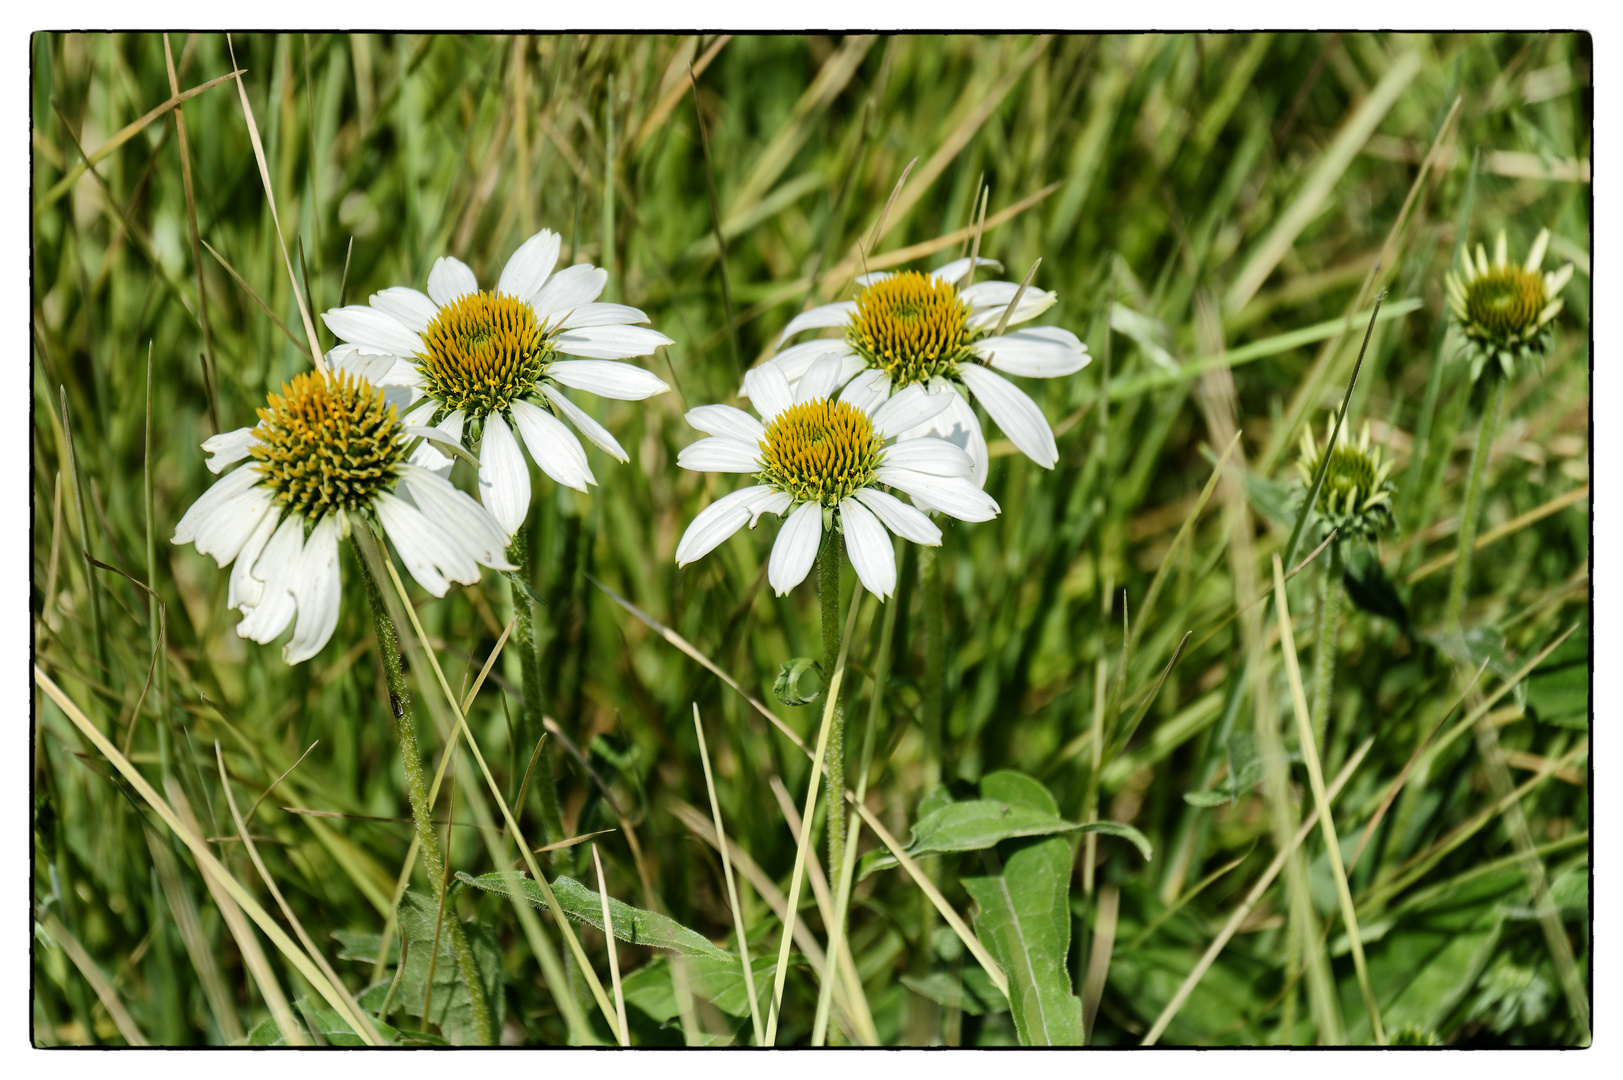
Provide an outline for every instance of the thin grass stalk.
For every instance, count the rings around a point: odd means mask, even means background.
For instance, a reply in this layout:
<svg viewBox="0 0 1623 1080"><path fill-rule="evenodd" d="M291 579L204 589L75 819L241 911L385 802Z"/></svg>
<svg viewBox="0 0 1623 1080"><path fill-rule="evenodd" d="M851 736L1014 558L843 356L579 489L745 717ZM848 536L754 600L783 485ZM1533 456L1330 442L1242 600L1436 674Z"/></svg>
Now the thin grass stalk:
<svg viewBox="0 0 1623 1080"><path fill-rule="evenodd" d="M840 582L844 548L839 535L831 530L825 536L817 557L818 588L820 601L823 656L823 669L828 678L825 694L831 714L827 753L827 766L829 778L827 814L827 849L829 878L836 877L844 860L845 838L845 818L839 797L845 791L844 774L844 720L838 685L831 676L837 664L843 665L845 650L841 632L840 605ZM857 611L853 603L852 615Z"/></svg>
<svg viewBox="0 0 1623 1080"><path fill-rule="evenodd" d="M444 904L446 863L432 822L432 814L400 652L399 637L381 593L375 564L384 558L365 523L355 525L354 533L369 605L389 695L421 860L437 901ZM459 919L454 914L450 922L451 942L461 978L469 995L475 1041L482 1045L492 1045L494 1038L488 1007L471 948Z"/></svg>
<svg viewBox="0 0 1623 1080"><path fill-rule="evenodd" d="M171 776L169 735L168 726L169 679L165 625L161 615L162 603L157 593L157 576L155 503L152 473L152 390L153 384L152 345L150 340L145 384L146 402L143 442L143 502L146 520L145 536L149 591L148 595L149 639L152 650L157 659L158 692L154 707L158 718L157 731L161 780L167 782ZM57 537L53 532L53 552L52 569L54 577L55 548ZM60 485L58 485L58 513L60 509Z"/></svg>
<svg viewBox="0 0 1623 1080"><path fill-rule="evenodd" d="M630 1047L629 1033L617 954L617 949L611 911L605 878L597 845L593 843L591 851L598 884L615 1007L618 1021L618 1042L621 1047Z"/></svg>
<svg viewBox="0 0 1623 1080"><path fill-rule="evenodd" d="M1296 654L1281 561L1276 552L1273 559L1275 593L1282 648L1300 740L1330 865L1337 890L1360 988L1370 1019L1376 1045L1386 1046L1387 1039L1370 981L1357 918L1340 850L1339 841L1331 813Z"/></svg>
<svg viewBox="0 0 1623 1080"><path fill-rule="evenodd" d="M1321 571L1318 601L1318 622L1315 645L1314 692L1312 703L1313 733L1316 745L1324 746L1328 730L1342 595L1342 554L1338 543L1332 546L1330 559Z"/></svg>
<svg viewBox="0 0 1623 1080"><path fill-rule="evenodd" d="M1491 381L1490 398L1481 416L1471 464L1467 490L1459 528L1457 550L1447 603L1444 625L1444 634L1457 635L1462 633L1461 618L1465 602L1488 462L1499 424L1506 391L1507 380L1501 373L1490 372L1488 377Z"/></svg>
<svg viewBox="0 0 1623 1080"><path fill-rule="evenodd" d="M528 529L522 525L511 540L510 554L517 568L509 582L514 608L514 643L519 652L523 693L520 728L522 745L536 746L545 735L543 699L539 655L536 647L534 622L535 612L531 594L534 584L529 548ZM539 796L542 829L546 843L555 843L565 838L561 816L561 809L550 747L541 746L534 771L538 774L534 784Z"/></svg>
<svg viewBox="0 0 1623 1080"><path fill-rule="evenodd" d="M757 1046L764 1045L764 1032L756 1005L756 995L745 925L723 824L705 737L696 702L693 706L696 734L718 842L717 847L721 857L730 908L733 918L747 996L747 1005Z"/></svg>

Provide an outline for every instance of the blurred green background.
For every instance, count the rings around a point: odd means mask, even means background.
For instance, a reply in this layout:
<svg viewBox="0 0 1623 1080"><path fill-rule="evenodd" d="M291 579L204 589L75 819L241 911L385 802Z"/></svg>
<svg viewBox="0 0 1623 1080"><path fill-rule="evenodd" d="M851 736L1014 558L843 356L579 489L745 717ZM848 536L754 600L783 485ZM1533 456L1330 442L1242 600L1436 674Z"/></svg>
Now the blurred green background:
<svg viewBox="0 0 1623 1080"><path fill-rule="evenodd" d="M848 297L857 255L907 162L918 161L868 261L928 268L961 254L978 191L990 189L981 251L1060 296L1044 320L1081 334L1095 359L1073 379L1025 381L1059 434L1060 464L1042 471L989 430L997 521L946 527L946 781L961 795L998 768L1038 776L1074 821L1096 774L1102 815L1142 830L1155 858L1104 837L1095 874L1073 873L1068 967L1100 1045L1137 1043L1275 852L1260 788L1213 808L1184 800L1223 781L1233 731L1251 731L1230 539L1249 537L1257 583L1288 533L1297 434L1341 401L1373 291L1389 289L1351 404L1396 463L1398 530L1344 621L1324 766L1332 774L1366 738L1374 743L1335 806L1346 855L1409 758L1459 695L1456 662L1427 641L1439 629L1477 409L1444 321L1443 278L1458 245L1507 231L1514 259L1548 226L1548 267L1577 264L1544 373L1512 384L1496 441L1467 617L1488 692L1569 627L1577 631L1490 712L1510 765L1566 931L1587 980L1591 50L1588 35L1281 34L1003 37L289 35L233 37L298 281L317 312L395 284L421 288L434 258L454 253L490 284L516 245L543 226L612 275L604 299L638 305L676 343L647 362L674 390L642 404L585 399L633 456L625 467L591 452L600 486L584 497L538 475L531 527L545 708L559 727L558 776L569 831L621 830L599 840L611 894L733 944L719 860L686 822L709 814L690 708L703 713L728 833L782 889L796 850L768 778L802 799L807 763L743 700L599 590L596 579L684 637L811 741L818 718L771 696L780 663L819 651L813 585L776 599L763 582L772 521L681 571L671 555L692 515L731 486L675 467L687 407L725 400L802 304ZM340 628L320 656L296 667L234 634L224 572L168 535L210 481L198 443L251 422L266 393L311 363L234 81L184 102L186 161L168 98L234 71L223 35L181 35L157 34L32 37L32 599L36 661L163 791L187 802L229 869L261 894L222 797L215 742L245 806L317 744L253 815L270 875L354 991L377 976L329 936L379 933L411 834L408 813L378 660L351 552ZM242 1038L269 1014L192 858L42 693L34 709L34 1042L218 1044ZM1476 748L1466 737L1422 761L1351 875L1386 1027L1412 1027L1454 1045L1567 1045L1581 1037ZM898 869L863 880L852 901L851 948L880 1042L994 1046L1016 1041L1009 1013L974 996L974 966ZM1276 883L1171 1022L1162 1042L1201 1045L1313 1042L1316 1030L1285 939L1285 897ZM921 796L923 634L914 549L906 549L868 803L904 839ZM464 892L460 914L490 925L505 963L503 1042L562 1045L566 1031L507 900ZM509 587L494 574L437 602L413 593L452 684L468 685L512 614ZM510 798L529 753L508 738L521 678L509 647L469 719ZM1086 742L1101 676L1143 698L1186 633L1194 635L1125 748L1095 764ZM1303 847L1350 1039L1370 1038L1318 835ZM852 646L851 755L869 711L881 619L864 608ZM1172 543L1236 428L1247 481L1218 488L1177 551ZM818 982L805 965L789 973L780 1044L808 1038ZM1289 593L1304 665L1312 662L1316 574L1304 572ZM753 956L776 950L780 925L754 886L743 889ZM934 871L961 914L979 855L945 856ZM635 1042L681 1044L681 1022L632 1004ZM453 869L493 870L473 828L451 828ZM700 1003L702 1038L727 1042L743 1015ZM1296 744L1278 649L1267 657L1281 729ZM709 143L725 256L720 256L689 64ZM148 584L162 601L166 662L156 666ZM591 874L583 845L553 856L556 873ZM653 950L621 947L623 971L657 963ZM267 944L290 997L309 989ZM1141 624L1139 605L1165 562L1164 588ZM1101 936L1109 977L1084 978ZM581 928L606 981L603 935ZM1124 597L1135 645L1123 670ZM442 745L419 708L425 753Z"/></svg>

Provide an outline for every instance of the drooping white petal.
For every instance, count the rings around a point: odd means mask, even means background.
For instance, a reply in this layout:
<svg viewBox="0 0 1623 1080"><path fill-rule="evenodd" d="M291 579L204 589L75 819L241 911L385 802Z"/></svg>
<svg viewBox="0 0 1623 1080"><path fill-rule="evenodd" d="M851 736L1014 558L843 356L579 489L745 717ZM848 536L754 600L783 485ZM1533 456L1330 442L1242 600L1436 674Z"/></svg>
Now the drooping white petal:
<svg viewBox="0 0 1623 1080"><path fill-rule="evenodd" d="M543 383L539 387L543 397L564 415L592 443L623 463L629 461L629 456L609 431L583 410L558 391Z"/></svg>
<svg viewBox="0 0 1623 1080"><path fill-rule="evenodd" d="M608 275L606 270L584 263L567 267L552 275L529 301L536 315L544 320L559 313L572 311L595 301L606 285Z"/></svg>
<svg viewBox="0 0 1623 1080"><path fill-rule="evenodd" d="M846 384L840 395L840 400L848 402L855 407L872 416L890 396L891 378L883 369L871 369L857 375Z"/></svg>
<svg viewBox="0 0 1623 1080"><path fill-rule="evenodd" d="M511 417L537 465L556 482L584 492L587 486L596 482L579 441L566 425L546 411L522 399L514 399L510 405Z"/></svg>
<svg viewBox="0 0 1623 1080"><path fill-rule="evenodd" d="M769 424L781 413L795 403L788 383L781 370L770 364L761 364L747 371L744 378L745 394L749 399L764 424Z"/></svg>
<svg viewBox="0 0 1623 1080"><path fill-rule="evenodd" d="M432 520L439 523L471 553L477 562L498 570L517 569L505 557L508 537L494 517L473 498L436 473L406 464L399 469L405 486L415 505Z"/></svg>
<svg viewBox="0 0 1623 1080"><path fill-rule="evenodd" d="M358 345L365 351L406 357L425 352L425 347L419 335L393 316L381 310L361 305L349 305L342 308L327 311L322 314L321 319L335 335L347 343Z"/></svg>
<svg viewBox="0 0 1623 1080"><path fill-rule="evenodd" d="M447 541L436 524L415 507L388 493L379 493L374 502L375 509L389 539L410 574L425 590L436 597L443 596L450 585L437 568L438 556L443 556Z"/></svg>
<svg viewBox="0 0 1623 1080"><path fill-rule="evenodd" d="M890 535L880 521L865 505L854 498L846 498L839 503L839 510L846 548L854 570L866 589L883 598L888 598L894 593L897 577L893 543Z"/></svg>
<svg viewBox="0 0 1623 1080"><path fill-rule="evenodd" d="M686 421L694 428L709 435L727 436L753 445L765 438L765 427L756 418L735 407L720 404L702 406L689 410L685 416Z"/></svg>
<svg viewBox="0 0 1623 1080"><path fill-rule="evenodd" d="M952 261L932 271L929 275L938 280L950 283L958 283L968 272L972 261L968 256ZM996 260L981 257L975 260L975 266L990 266L999 271L1003 269L1002 264Z"/></svg>
<svg viewBox="0 0 1623 1080"><path fill-rule="evenodd" d="M443 307L467 295L478 291L477 279L472 270L455 257L445 256L437 259L428 276L427 283L427 293L436 305Z"/></svg>
<svg viewBox="0 0 1623 1080"><path fill-rule="evenodd" d="M341 597L341 580L338 556L336 518L329 513L315 526L305 544L293 584L293 594L298 613L293 636L283 649L284 662L295 664L315 656L329 641L336 627Z"/></svg>
<svg viewBox="0 0 1623 1080"><path fill-rule="evenodd" d="M822 527L822 509L819 503L806 502L791 513L780 528L769 558L768 580L777 595L785 595L807 577L815 561L821 541Z"/></svg>
<svg viewBox="0 0 1623 1080"><path fill-rule="evenodd" d="M842 301L812 308L795 316L783 330L778 340L779 344L794 334L809 329L844 326L856 309L856 301Z"/></svg>
<svg viewBox="0 0 1623 1080"><path fill-rule="evenodd" d="M941 477L897 467L881 466L876 472L877 479L906 493L922 505L926 503L932 508L964 521L985 521L995 517L998 512L997 503L969 479L960 477Z"/></svg>
<svg viewBox="0 0 1623 1080"><path fill-rule="evenodd" d="M251 607L259 603L263 595L264 583L253 575L251 570L277 527L281 514L280 508L273 506L270 512L262 516L258 525L243 547L233 565L228 584L228 608L235 609L244 605Z"/></svg>
<svg viewBox="0 0 1623 1080"><path fill-rule="evenodd" d="M544 228L523 243L509 258L502 271L496 289L496 293L513 297L523 302L529 302L542 287L555 266L561 246L560 235Z"/></svg>
<svg viewBox="0 0 1623 1080"><path fill-rule="evenodd" d="M750 512L749 527L753 530L757 525L761 516L768 513L780 516L789 509L793 501L790 494L771 488L765 484L755 489L757 493L747 502Z"/></svg>
<svg viewBox="0 0 1623 1080"><path fill-rule="evenodd" d="M753 506L763 495L772 493L773 489L767 485L756 485L740 489L714 501L697 515L685 531L675 552L675 560L678 566L684 566L708 554L750 520Z"/></svg>
<svg viewBox="0 0 1623 1080"><path fill-rule="evenodd" d="M834 356L825 355L815 361L800 380L795 391L795 400L798 405L808 401L830 398L838 387L838 380L841 366L840 359Z"/></svg>
<svg viewBox="0 0 1623 1080"><path fill-rule="evenodd" d="M931 392L948 392L951 396L947 409L936 417L918 426L902 432L899 441L920 437L938 437L954 444L967 453L972 463L970 478L978 487L983 487L989 473L989 454L980 423L968 401L944 379L936 377L928 384ZM925 509L936 509L921 502L920 506Z"/></svg>
<svg viewBox="0 0 1623 1080"><path fill-rule="evenodd" d="M204 523L212 517L219 508L239 496L261 478L257 470L250 468L241 468L227 474L204 492L185 513L175 527L171 542L177 544L191 543Z"/></svg>
<svg viewBox="0 0 1623 1080"><path fill-rule="evenodd" d="M604 360L568 360L554 362L545 369L544 375L558 384L619 400L641 400L669 389L668 385L649 371L634 365Z"/></svg>
<svg viewBox="0 0 1623 1080"><path fill-rule="evenodd" d="M480 500L511 537L525 519L530 504L531 484L527 465L515 439L499 413L493 413L486 417L480 451L481 466L478 473Z"/></svg>
<svg viewBox="0 0 1623 1080"><path fill-rule="evenodd" d="M438 315L438 308L427 295L409 287L396 286L384 289L370 296L368 302L370 306L393 317L409 330L421 334Z"/></svg>
<svg viewBox="0 0 1623 1080"><path fill-rule="evenodd" d="M1086 347L1074 333L1059 327L1045 326L1029 328L983 339L971 347L978 354L988 358L992 368L1014 375L1043 378L1067 376L1081 370L1090 360Z"/></svg>
<svg viewBox="0 0 1623 1080"><path fill-rule="evenodd" d="M205 465L211 473L219 474L229 465L250 455L250 447L257 442L253 427L246 427L214 435L201 444L204 451L210 455Z"/></svg>
<svg viewBox="0 0 1623 1080"><path fill-rule="evenodd" d="M1057 448L1052 431L1041 411L1031 398L1001 376L977 364L963 364L959 373L964 382L986 408L989 414L1019 450L1041 466L1051 469L1058 460Z"/></svg>
<svg viewBox="0 0 1623 1080"><path fill-rule="evenodd" d="M592 302L577 306L558 326L562 329L616 325L625 325L648 322L650 318L640 309L621 304Z"/></svg>
<svg viewBox="0 0 1623 1080"><path fill-rule="evenodd" d="M294 514L285 517L250 568L251 575L262 584L261 597L250 607L245 601L240 605L245 617L236 627L239 636L264 644L278 637L292 619L296 609L291 583L298 567L303 547L303 519Z"/></svg>
<svg viewBox="0 0 1623 1080"><path fill-rule="evenodd" d="M965 298L970 300L972 308L966 323L973 329L993 329L1001 322L1019 288L1016 283L997 281L974 284L964 291ZM1057 302L1057 293L1028 287L1015 308L1008 316L1006 326L1018 325L1040 315Z"/></svg>
<svg viewBox="0 0 1623 1080"><path fill-rule="evenodd" d="M761 470L760 451L756 446L727 436L716 436L701 439L683 448L679 453L677 461L678 466L691 471L735 473L753 473Z"/></svg>
<svg viewBox="0 0 1623 1080"><path fill-rule="evenodd" d="M200 553L213 556L221 569L236 558L262 519L273 511L274 498L269 489L257 485L247 489L220 506L211 516L199 525L193 542Z"/></svg>
<svg viewBox="0 0 1623 1080"><path fill-rule="evenodd" d="M908 386L880 404L872 413L872 421L877 432L885 439L896 437L903 432L926 422L943 412L950 406L951 388L943 388L932 391L916 383Z"/></svg>
<svg viewBox="0 0 1623 1080"><path fill-rule="evenodd" d="M940 530L925 513L876 488L867 487L857 490L853 497L869 508L886 528L905 539L927 546L935 546L941 543L942 535Z"/></svg>
<svg viewBox="0 0 1623 1080"><path fill-rule="evenodd" d="M409 456L410 463L439 473L443 476L448 474L454 463L454 459L437 448L429 440L423 440ZM466 414L461 410L455 410L443 418L435 425L446 437L455 442L461 442L466 418Z"/></svg>
<svg viewBox="0 0 1623 1080"><path fill-rule="evenodd" d="M883 464L938 476L970 477L971 463L967 454L956 446L939 438L924 437L895 442L884 450Z"/></svg>
<svg viewBox="0 0 1623 1080"><path fill-rule="evenodd" d="M652 328L617 324L585 327L563 331L554 340L557 351L566 355L605 360L617 360L648 355L659 348L673 343L672 339Z"/></svg>
<svg viewBox="0 0 1623 1080"><path fill-rule="evenodd" d="M843 339L820 338L790 346L774 355L768 362L780 368L791 385L803 377L815 361L826 355L842 355L850 353L850 348Z"/></svg>

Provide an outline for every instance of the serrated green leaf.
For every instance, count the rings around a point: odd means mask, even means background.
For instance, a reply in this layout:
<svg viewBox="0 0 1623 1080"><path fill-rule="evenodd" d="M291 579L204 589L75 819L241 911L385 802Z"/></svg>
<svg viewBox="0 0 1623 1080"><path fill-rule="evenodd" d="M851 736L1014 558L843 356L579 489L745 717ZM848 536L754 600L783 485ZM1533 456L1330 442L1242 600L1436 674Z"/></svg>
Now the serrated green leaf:
<svg viewBox="0 0 1623 1080"><path fill-rule="evenodd" d="M470 999L462 978L449 933L441 929L433 972L433 991L429 1001L430 1016L423 1017L423 1002L439 907L435 898L407 889L396 912L399 931L407 943L407 960L395 1002L406 1014L424 1019L425 1025L437 1026L449 1042L465 1046L473 1040L473 1015ZM493 1031L500 1031L505 1002L501 951L492 928L471 920L462 924L484 991ZM445 919L458 917L448 904ZM363 959L376 958L376 940L371 942L373 953Z"/></svg>
<svg viewBox="0 0 1623 1080"><path fill-rule="evenodd" d="M747 989L740 962L735 956L725 960L709 956L693 956L686 959L686 975L691 993L710 1002L730 1017L748 1016ZM622 983L625 1000L658 1022L666 1023L678 1015L670 958L661 956L626 976ZM769 1004L776 968L775 956L755 956L751 963L757 998L757 1012L764 1017ZM797 954L791 954L791 966L805 961Z"/></svg>
<svg viewBox="0 0 1623 1080"><path fill-rule="evenodd" d="M611 897L608 901L616 938L629 944L671 950L697 957L708 957L737 963L736 959L700 934L663 915L632 907ZM602 902L598 893L569 877L561 876L551 881L553 893L564 912L569 918L603 930ZM491 873L476 878L459 871L456 878L470 886L506 897L507 891L503 873ZM519 882L525 896L535 907L546 909L546 903L539 886L520 871Z"/></svg>

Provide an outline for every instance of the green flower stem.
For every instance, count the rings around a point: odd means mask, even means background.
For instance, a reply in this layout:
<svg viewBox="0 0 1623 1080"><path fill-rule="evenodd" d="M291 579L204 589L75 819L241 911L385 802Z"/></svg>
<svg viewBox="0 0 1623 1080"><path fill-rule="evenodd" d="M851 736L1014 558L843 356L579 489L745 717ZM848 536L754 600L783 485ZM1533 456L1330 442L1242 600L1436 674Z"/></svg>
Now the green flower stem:
<svg viewBox="0 0 1623 1080"><path fill-rule="evenodd" d="M830 531L825 534L817 559L818 585L821 607L821 623L823 646L823 671L826 687L838 661L842 633L840 589L840 577L843 546L838 533ZM833 707L827 751L828 784L827 837L829 878L837 882L844 859L845 836L844 793L843 710L837 698Z"/></svg>
<svg viewBox="0 0 1623 1080"><path fill-rule="evenodd" d="M544 733L544 728L540 663L535 641L533 604L530 597L516 583L509 581L515 611L514 643L519 652L522 676L523 701L520 728L522 744L519 760L527 760ZM538 792L542 827L548 845L565 839L561 818L561 811L550 745L542 745L533 772L531 784ZM522 525L513 538L510 549L512 560L518 568L513 574L526 586L534 588L527 531Z"/></svg>
<svg viewBox="0 0 1623 1080"><path fill-rule="evenodd" d="M423 867L442 911L445 906L445 859L433 824L426 779L419 751L396 630L377 582L382 552L364 524L356 523L354 540L361 557L362 571L394 720ZM475 1041L484 1046L494 1043L488 1006L472 952L460 920L453 910L445 925L472 1008Z"/></svg>
<svg viewBox="0 0 1623 1080"><path fill-rule="evenodd" d="M1489 401L1482 414L1472 460L1465 502L1460 523L1456 561L1454 565L1444 624L1444 634L1457 635L1462 632L1461 620L1470 573L1471 559L1476 537L1488 461L1499 424L1506 390L1507 380L1498 372L1490 371L1488 376L1492 381Z"/></svg>
<svg viewBox="0 0 1623 1080"><path fill-rule="evenodd" d="M1321 575L1318 603L1318 623L1315 650L1315 675L1312 713L1316 746L1324 746L1329 722L1339 621L1343 592L1341 580L1343 568L1340 539L1332 545Z"/></svg>
<svg viewBox="0 0 1623 1080"><path fill-rule="evenodd" d="M923 692L923 730L924 738L923 791L930 792L940 785L942 774L942 749L944 698L944 589L939 547L920 546L919 561L926 645L926 668Z"/></svg>

